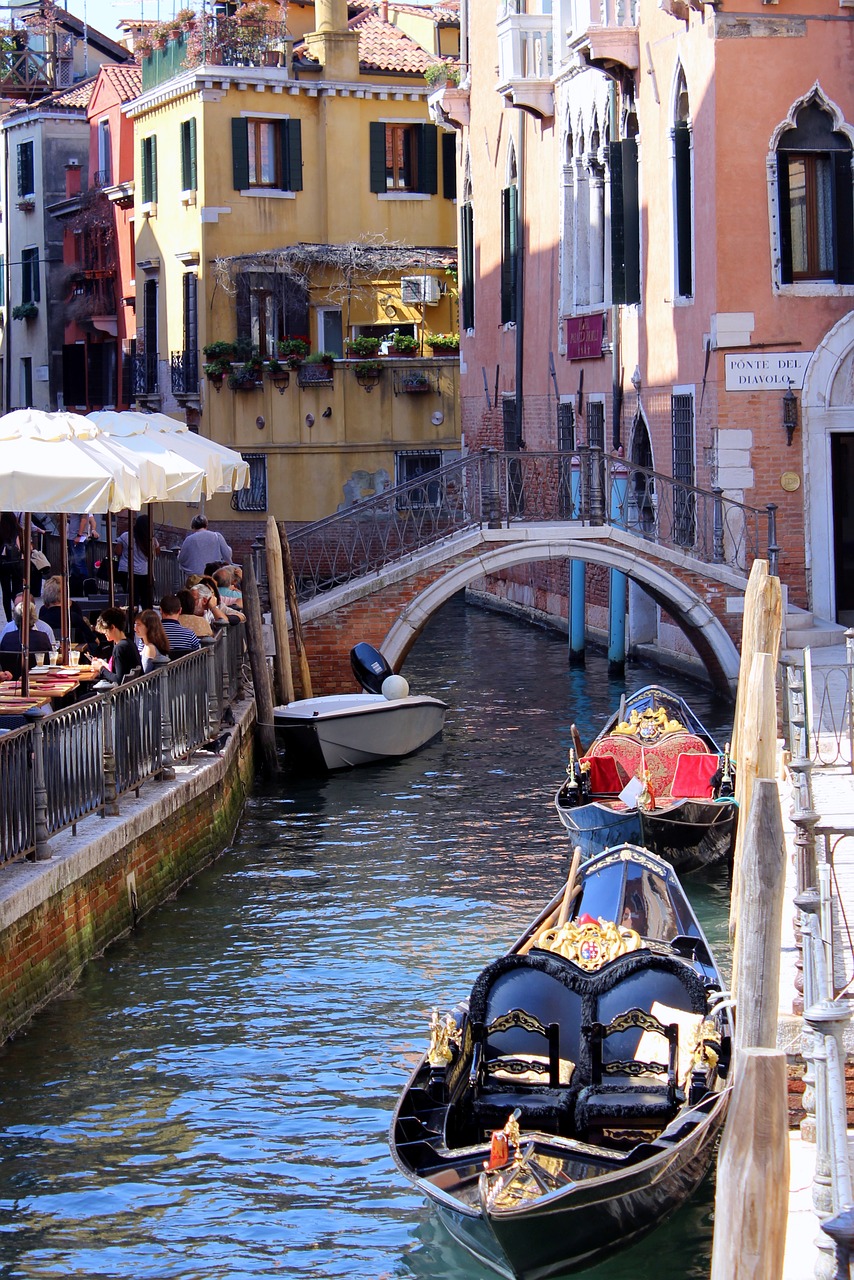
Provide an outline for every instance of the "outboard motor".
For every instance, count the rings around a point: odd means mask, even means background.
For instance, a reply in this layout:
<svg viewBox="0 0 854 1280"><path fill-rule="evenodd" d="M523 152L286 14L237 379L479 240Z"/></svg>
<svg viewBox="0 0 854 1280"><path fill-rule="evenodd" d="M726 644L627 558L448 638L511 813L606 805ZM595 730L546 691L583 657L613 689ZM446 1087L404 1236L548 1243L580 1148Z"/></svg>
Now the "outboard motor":
<svg viewBox="0 0 854 1280"><path fill-rule="evenodd" d="M381 695L383 682L393 673L391 667L381 653L366 642L360 642L350 652L351 668L356 679L365 692Z"/></svg>

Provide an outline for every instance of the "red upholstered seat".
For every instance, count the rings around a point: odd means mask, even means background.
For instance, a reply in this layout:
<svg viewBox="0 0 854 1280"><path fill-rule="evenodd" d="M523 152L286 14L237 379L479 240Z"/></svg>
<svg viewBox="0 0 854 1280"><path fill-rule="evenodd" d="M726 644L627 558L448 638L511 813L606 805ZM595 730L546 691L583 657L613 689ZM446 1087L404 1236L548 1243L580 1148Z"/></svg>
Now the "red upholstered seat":
<svg viewBox="0 0 854 1280"><path fill-rule="evenodd" d="M641 745L637 740L620 735L611 735L593 744L590 749L588 758L602 757L612 757L617 764L623 779L623 785L632 777L638 775L641 762ZM617 789L622 790L622 786Z"/></svg>
<svg viewBox="0 0 854 1280"><path fill-rule="evenodd" d="M696 798L711 799L713 795L712 780L719 767L719 757L715 754L681 753L678 758L670 790L671 798Z"/></svg>
<svg viewBox="0 0 854 1280"><path fill-rule="evenodd" d="M671 795L671 787L680 755L687 754L709 755L708 749L701 739L695 735L687 733L676 733L665 737L658 743L643 748L639 777L648 771L650 787L654 796L663 797ZM717 768L717 756L711 756L715 763Z"/></svg>
<svg viewBox="0 0 854 1280"><path fill-rule="evenodd" d="M591 795L619 795L628 780L617 760L613 756L607 755L587 756L586 761L589 765L589 783Z"/></svg>

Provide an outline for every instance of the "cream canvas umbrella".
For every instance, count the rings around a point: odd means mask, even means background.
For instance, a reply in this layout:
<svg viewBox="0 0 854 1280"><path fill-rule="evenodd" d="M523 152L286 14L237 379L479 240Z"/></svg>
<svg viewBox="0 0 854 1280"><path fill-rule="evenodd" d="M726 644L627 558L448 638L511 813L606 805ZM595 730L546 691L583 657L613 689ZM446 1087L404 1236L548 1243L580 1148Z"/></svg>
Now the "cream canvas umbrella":
<svg viewBox="0 0 854 1280"><path fill-rule="evenodd" d="M217 492L227 492L246 487L249 482L249 466L238 452L192 432L183 424L165 414L146 414L131 412L100 411L89 415L104 432L124 442L140 437L155 441L202 469L205 474L205 496L210 497Z"/></svg>
<svg viewBox="0 0 854 1280"><path fill-rule="evenodd" d="M137 465L159 481L148 487L144 484L142 502L167 501L197 503L206 489L208 481L205 467L173 447L173 441L162 433L155 435L144 430L127 431L122 429L122 420L128 418L144 418L144 415L121 414L108 411L100 411L89 415L82 421L96 428L95 441L98 447L126 460L136 459Z"/></svg>

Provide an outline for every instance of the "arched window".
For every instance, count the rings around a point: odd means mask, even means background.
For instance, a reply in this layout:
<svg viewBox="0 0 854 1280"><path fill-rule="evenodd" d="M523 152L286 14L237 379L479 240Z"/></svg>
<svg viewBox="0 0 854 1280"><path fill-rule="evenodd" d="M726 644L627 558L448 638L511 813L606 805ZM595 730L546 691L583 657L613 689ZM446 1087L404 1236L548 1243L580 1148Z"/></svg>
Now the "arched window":
<svg viewBox="0 0 854 1280"><path fill-rule="evenodd" d="M848 136L835 129L831 113L813 99L797 110L793 124L781 133L776 149L777 189L780 242L780 282L784 284L806 281L825 281L843 284L854 284L854 200L852 196L852 147Z"/></svg>
<svg viewBox="0 0 854 1280"><path fill-rule="evenodd" d="M562 175L562 189L560 265L561 309L563 316L572 313L574 303L575 247L575 202L576 198L575 185L574 145L571 124L567 119L564 146L564 159Z"/></svg>
<svg viewBox="0 0 854 1280"><path fill-rule="evenodd" d="M673 156L675 292L678 297L689 298L693 296L693 201L692 140L688 92L684 73L680 66L677 76L674 99Z"/></svg>

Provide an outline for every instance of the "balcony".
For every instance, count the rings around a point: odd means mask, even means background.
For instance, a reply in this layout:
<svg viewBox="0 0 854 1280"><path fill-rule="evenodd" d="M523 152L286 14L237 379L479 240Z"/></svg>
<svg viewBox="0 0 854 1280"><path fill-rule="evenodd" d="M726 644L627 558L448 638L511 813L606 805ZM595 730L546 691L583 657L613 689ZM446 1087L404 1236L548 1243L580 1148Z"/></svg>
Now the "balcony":
<svg viewBox="0 0 854 1280"><path fill-rule="evenodd" d="M176 399L180 401L199 398L199 359L197 350L183 350L171 353L171 390Z"/></svg>
<svg viewBox="0 0 854 1280"><path fill-rule="evenodd" d="M70 81L67 75L72 48L71 36L54 28L47 33L13 25L4 28L0 44L0 97L17 100L32 101Z"/></svg>
<svg viewBox="0 0 854 1280"><path fill-rule="evenodd" d="M158 370L158 354L154 352L135 352L127 357L129 364L130 399L147 402L154 400L159 402L160 398Z"/></svg>
<svg viewBox="0 0 854 1280"><path fill-rule="evenodd" d="M529 14L517 12L519 0L504 0L499 6L497 31L499 60L498 91L509 105L523 109L540 118L549 118L554 115L553 72L553 30L551 14Z"/></svg>
<svg viewBox="0 0 854 1280"><path fill-rule="evenodd" d="M155 48L142 57L142 87L144 92L197 66L250 67L280 68L287 79L292 77L292 37L281 22L246 21L233 17L206 14L203 21L197 14L194 27L171 38L160 48Z"/></svg>
<svg viewBox="0 0 854 1280"><path fill-rule="evenodd" d="M569 36L568 51L588 65L618 77L626 70L636 71L640 65L637 17L637 0L597 0L593 3L582 0L577 5L572 31Z"/></svg>

